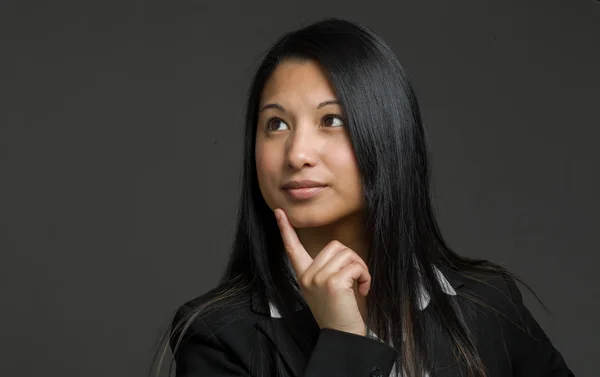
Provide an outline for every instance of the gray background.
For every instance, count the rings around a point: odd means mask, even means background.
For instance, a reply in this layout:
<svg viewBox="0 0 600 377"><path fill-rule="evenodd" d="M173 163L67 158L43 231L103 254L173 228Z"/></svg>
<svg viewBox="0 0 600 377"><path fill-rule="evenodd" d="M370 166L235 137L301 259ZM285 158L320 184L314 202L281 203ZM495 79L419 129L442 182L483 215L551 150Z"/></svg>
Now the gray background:
<svg viewBox="0 0 600 377"><path fill-rule="evenodd" d="M590 0L544 1L332 1L112 2L0 2L0 155L0 269L1 325L0 376L144 376L159 338L177 305L213 287L228 257L236 209L241 158L242 114L246 90L261 53L282 33L326 16L339 16L362 22L374 29L391 45L415 82L431 144L435 202L442 230L452 247L464 255L487 258L503 264L529 282L553 312L549 316L527 295L526 302L578 376L598 376L599 344L598 212L598 90L600 86L600 2Z"/></svg>

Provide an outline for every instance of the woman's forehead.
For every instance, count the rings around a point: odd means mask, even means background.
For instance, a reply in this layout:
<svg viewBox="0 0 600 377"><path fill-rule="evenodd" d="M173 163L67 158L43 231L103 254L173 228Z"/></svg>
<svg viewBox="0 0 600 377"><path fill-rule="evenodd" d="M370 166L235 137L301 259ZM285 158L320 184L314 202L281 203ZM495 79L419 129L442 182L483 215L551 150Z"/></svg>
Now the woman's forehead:
<svg viewBox="0 0 600 377"><path fill-rule="evenodd" d="M303 62L284 62L279 64L266 82L261 95L261 107L271 102L283 104L282 102L298 103L302 102L316 107L321 103L325 101L335 100L336 98L334 89L319 65L311 61Z"/></svg>

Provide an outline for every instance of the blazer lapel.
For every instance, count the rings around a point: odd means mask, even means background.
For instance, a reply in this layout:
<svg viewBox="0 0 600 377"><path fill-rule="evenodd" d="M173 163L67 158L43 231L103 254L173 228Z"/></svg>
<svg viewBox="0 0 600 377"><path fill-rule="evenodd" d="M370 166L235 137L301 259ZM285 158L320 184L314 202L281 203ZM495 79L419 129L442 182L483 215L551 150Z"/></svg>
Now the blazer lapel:
<svg viewBox="0 0 600 377"><path fill-rule="evenodd" d="M255 293L252 298L252 310L264 316L257 322L257 327L273 342L275 350L277 351L292 376L297 377L301 377L304 373L306 365L299 355L301 355L300 340L294 338L289 330L286 326L282 318L271 318L268 304L261 299L259 295ZM307 328L303 332L304 341L308 340L312 347L315 345L319 334L319 328L308 306L304 306L295 312L300 323L307 323Z"/></svg>
<svg viewBox="0 0 600 377"><path fill-rule="evenodd" d="M433 320L432 315L425 310L419 314L422 316L422 320L426 322L425 327L431 331L427 340L428 353L432 359L432 368L429 372L429 376L440 376L457 377L462 376L466 373L457 362L453 344L439 323ZM446 268L439 268L447 280L460 296L460 291L468 281L468 280L457 272Z"/></svg>

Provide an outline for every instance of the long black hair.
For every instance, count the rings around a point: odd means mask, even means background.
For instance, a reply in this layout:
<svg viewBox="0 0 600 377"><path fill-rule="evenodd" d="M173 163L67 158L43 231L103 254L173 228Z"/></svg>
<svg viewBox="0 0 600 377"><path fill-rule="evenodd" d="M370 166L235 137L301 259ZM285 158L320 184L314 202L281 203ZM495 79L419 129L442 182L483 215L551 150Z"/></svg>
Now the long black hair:
<svg viewBox="0 0 600 377"><path fill-rule="evenodd" d="M429 360L425 340L428 332L435 331L420 320L416 305L420 284L429 292L434 308L426 311L438 326L434 326L451 340L458 359L470 376L485 376L485 369L468 328L465 315L453 299L444 293L437 281L433 266L473 279L496 275L512 275L502 267L487 261L464 258L453 252L443 239L434 215L430 197L430 177L427 144L418 103L408 76L394 53L378 35L365 26L340 19L326 19L286 34L276 42L266 54L256 73L250 88L246 110L242 186L235 238L229 261L213 300L195 309L175 325L179 339L171 338L171 347L176 351L182 335L196 317L219 302L234 302L250 290L278 307L291 332L302 338L301 325L292 320L293 309L303 302L282 246L281 238L273 213L264 200L259 189L255 160L255 143L258 107L264 84L278 65L285 60L312 60L320 64L334 89L342 108L362 179L367 217L366 229L372 241L367 263L372 279L371 288L366 300L370 328L383 340L400 350L397 362L399 374L403 371L409 376L422 376ZM306 361L311 356L308 342L303 348Z"/></svg>

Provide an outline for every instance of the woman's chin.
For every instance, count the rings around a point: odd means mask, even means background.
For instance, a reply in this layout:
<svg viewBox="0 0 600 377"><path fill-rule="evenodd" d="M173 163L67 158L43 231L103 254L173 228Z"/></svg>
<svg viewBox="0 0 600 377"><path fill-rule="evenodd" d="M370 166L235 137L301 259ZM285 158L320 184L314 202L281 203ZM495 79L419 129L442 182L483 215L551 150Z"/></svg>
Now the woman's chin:
<svg viewBox="0 0 600 377"><path fill-rule="evenodd" d="M294 210L286 211L286 215L288 216L288 219L294 228L310 228L326 226L335 222L336 218L331 218L330 214L326 214L319 210L313 211L305 209L301 210Z"/></svg>
<svg viewBox="0 0 600 377"><path fill-rule="evenodd" d="M298 220L290 219L290 222L294 228L300 229L307 228L312 228L319 227L323 226L327 224L322 221L312 221L304 219Z"/></svg>

